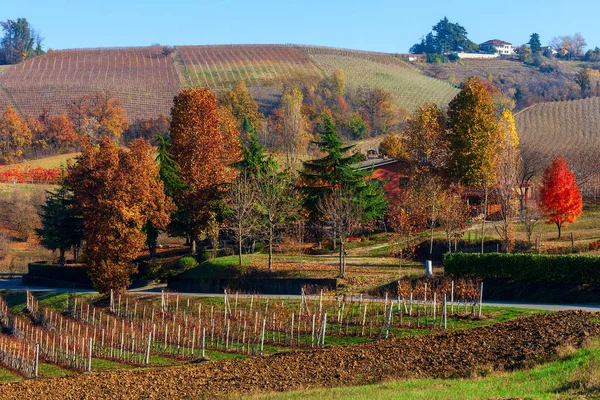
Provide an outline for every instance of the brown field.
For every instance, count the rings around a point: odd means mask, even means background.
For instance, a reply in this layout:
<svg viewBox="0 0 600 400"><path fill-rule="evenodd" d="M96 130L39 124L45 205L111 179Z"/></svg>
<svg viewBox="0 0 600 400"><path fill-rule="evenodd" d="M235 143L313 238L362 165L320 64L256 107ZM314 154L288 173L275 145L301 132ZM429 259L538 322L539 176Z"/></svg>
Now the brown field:
<svg viewBox="0 0 600 400"><path fill-rule="evenodd" d="M213 398L217 396L238 396L259 393L325 387L356 386L399 379L476 377L490 370L515 370L525 368L543 360L555 359L557 354L568 346L577 348L599 332L599 326L594 322L596 314L570 311L535 316L485 327L418 337L399 338L347 346L336 346L310 351L295 351L266 356L181 367L75 375L52 379L30 380L2 385L2 397L9 399L38 398L50 399L81 398L112 399L117 398Z"/></svg>

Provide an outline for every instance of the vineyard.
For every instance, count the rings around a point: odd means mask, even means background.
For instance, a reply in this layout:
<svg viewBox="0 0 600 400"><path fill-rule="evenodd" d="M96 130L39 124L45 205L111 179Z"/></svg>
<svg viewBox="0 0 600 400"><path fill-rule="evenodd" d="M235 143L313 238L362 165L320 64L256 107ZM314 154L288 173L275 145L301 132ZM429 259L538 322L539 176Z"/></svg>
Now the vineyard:
<svg viewBox="0 0 600 400"><path fill-rule="evenodd" d="M568 101L545 103L535 105L524 110L515 115L515 120L523 144L533 146L542 152L551 155L578 156L585 155L586 151L600 148L600 98L594 97L587 99Z"/></svg>
<svg viewBox="0 0 600 400"><path fill-rule="evenodd" d="M174 398L207 397L275 391L285 391L304 388L360 385L396 379L469 377L489 369L509 371L530 366L537 362L554 358L561 348L581 346L590 337L600 333L600 326L594 322L595 314L574 311L538 315L485 327L449 332L441 332L427 336L415 336L344 346L334 346L306 351L288 351L269 356L202 364L177 368L150 369L142 371L121 371L99 374L79 374L53 380L30 380L2 385L3 398L78 398L87 396L104 399L119 398Z"/></svg>
<svg viewBox="0 0 600 400"><path fill-rule="evenodd" d="M14 184L19 183L42 184L57 184L64 173L60 168L46 168L42 167L26 168L28 167L22 168L14 167L16 168L6 168L0 169L0 183L12 183Z"/></svg>
<svg viewBox="0 0 600 400"><path fill-rule="evenodd" d="M361 52L330 50L316 47L305 47L303 48L314 62L327 74L333 73L338 66L344 70L347 81L354 87L379 87L391 92L398 105L410 112L414 111L419 106L427 102L432 102L441 106L445 105L458 93L458 89L445 82L430 78L423 75L407 63L389 55L375 53L374 55Z"/></svg>
<svg viewBox="0 0 600 400"><path fill-rule="evenodd" d="M30 292L26 292L26 305L23 315L12 313L6 301L0 298L0 325L6 334L0 334L0 364L27 377L36 377L39 361L75 371L84 372L93 370L93 360L107 360L138 367L152 365L151 358L157 356L183 361L204 360L207 351L248 356L259 356L276 351L320 348L332 343L359 342L396 336L407 330L429 331L456 328L464 318L482 318L478 283L473 281L452 281L445 279L432 286L425 281L399 283L398 297L386 294L384 298L338 297L322 292L301 296L300 300L284 300L267 298L257 295L225 294L223 302L201 300L163 292L158 303L156 298L123 297L112 294L107 304L94 304L82 297L69 295L65 312L43 305Z"/></svg>
<svg viewBox="0 0 600 400"><path fill-rule="evenodd" d="M220 46L178 46L178 51L183 62L183 76L188 86L205 86L214 89L230 89L237 80L244 80L248 87L279 86L288 81L299 80L306 78L320 78L322 74L310 60L300 51L294 47L278 45L224 45Z"/></svg>
<svg viewBox="0 0 600 400"><path fill-rule="evenodd" d="M67 102L77 97L101 90L111 91L121 99L130 118L154 117L159 114L169 114L172 99L179 91L179 79L170 54L164 55L161 47L73 50L54 51L44 55L7 68L0 76L0 108L10 104L24 115L39 115L44 108L62 112Z"/></svg>
<svg viewBox="0 0 600 400"><path fill-rule="evenodd" d="M424 102L446 104L458 92L453 86L423 75L411 65L390 54L319 47L284 45L220 45L216 46L194 46L84 49L55 51L3 69L0 74L0 110L10 105L24 115L39 115L43 110L64 111L66 103L78 97L101 90L111 91L122 100L129 119L148 118L169 113L173 98L182 87L206 86L215 90L230 89L237 80L243 79L262 107L268 109L277 100L285 83L315 81L332 73L338 65L345 70L348 85L356 87L379 87L391 91L401 107L411 111Z"/></svg>

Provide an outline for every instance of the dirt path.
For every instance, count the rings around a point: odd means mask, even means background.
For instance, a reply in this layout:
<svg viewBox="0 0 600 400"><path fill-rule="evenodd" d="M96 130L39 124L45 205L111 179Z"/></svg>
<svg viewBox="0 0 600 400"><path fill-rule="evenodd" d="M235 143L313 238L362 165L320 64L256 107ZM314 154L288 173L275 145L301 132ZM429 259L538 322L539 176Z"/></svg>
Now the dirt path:
<svg viewBox="0 0 600 400"><path fill-rule="evenodd" d="M445 332L429 336L404 338L343 347L334 347L312 351L284 353L266 357L204 364L184 367L78 375L44 380L31 380L0 385L0 396L4 399L42 398L47 399L172 399L199 398L274 391L284 391L303 388L358 385L380 382L384 380L431 377L445 378L470 376L478 372L494 369L508 370L527 367L537 361L551 358L561 346L569 345L578 346L590 338L600 334L600 325L592 321L599 315L580 311L567 311L543 315L539 315L486 327L454 332Z"/></svg>

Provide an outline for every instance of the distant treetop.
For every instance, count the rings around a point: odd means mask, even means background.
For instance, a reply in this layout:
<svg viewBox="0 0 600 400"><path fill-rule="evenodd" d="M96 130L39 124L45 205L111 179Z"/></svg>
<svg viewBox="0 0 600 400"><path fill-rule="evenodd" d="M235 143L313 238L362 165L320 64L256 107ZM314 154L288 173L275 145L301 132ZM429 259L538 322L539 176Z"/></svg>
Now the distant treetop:
<svg viewBox="0 0 600 400"><path fill-rule="evenodd" d="M0 42L0 64L17 64L27 59L44 53L42 49L42 39L38 32L31 28L28 22L25 18L19 18L15 21L11 20L0 22L0 25L4 32L4 36Z"/></svg>
<svg viewBox="0 0 600 400"><path fill-rule="evenodd" d="M432 27L432 32L428 33L421 41L410 48L410 52L414 54L419 54L423 53L430 54L442 54L453 51L465 51L477 49L477 45L468 39L466 29L457 23L452 23L445 17Z"/></svg>

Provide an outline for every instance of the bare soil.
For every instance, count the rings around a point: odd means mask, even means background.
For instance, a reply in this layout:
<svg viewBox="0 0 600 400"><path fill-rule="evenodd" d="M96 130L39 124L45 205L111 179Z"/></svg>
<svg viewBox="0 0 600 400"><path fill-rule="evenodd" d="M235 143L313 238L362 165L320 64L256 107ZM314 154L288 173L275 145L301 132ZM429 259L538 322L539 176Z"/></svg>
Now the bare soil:
<svg viewBox="0 0 600 400"><path fill-rule="evenodd" d="M317 387L330 387L369 384L388 380L432 377L439 378L468 377L481 375L493 370L510 370L528 367L538 362L554 358L567 346L579 346L600 333L600 326L597 321L599 314L577 311L567 311L551 314L537 315L500 324L462 331L448 332L422 337L398 338L351 346L326 348L312 351L282 353L270 356L170 368L77 375L43 380L31 380L0 385L1 398L10 399L39 398L50 399L134 399L162 398L177 399L243 395L261 392L284 391Z"/></svg>

